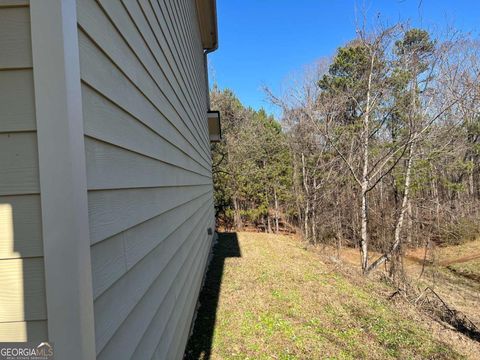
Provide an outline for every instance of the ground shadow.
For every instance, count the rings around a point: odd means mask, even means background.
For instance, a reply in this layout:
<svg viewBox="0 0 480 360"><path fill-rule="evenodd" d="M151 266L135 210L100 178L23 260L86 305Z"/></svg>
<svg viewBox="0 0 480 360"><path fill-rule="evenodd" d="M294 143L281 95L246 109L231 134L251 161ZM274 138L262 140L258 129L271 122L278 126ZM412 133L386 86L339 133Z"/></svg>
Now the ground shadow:
<svg viewBox="0 0 480 360"><path fill-rule="evenodd" d="M203 359L209 359L211 355L211 351L218 304L225 263L225 259L231 257L241 257L241 253L236 233L220 233L216 244L213 250L213 256L208 269L203 288L199 296L199 306L195 322L193 331L189 339L185 352L184 359L190 360Z"/></svg>

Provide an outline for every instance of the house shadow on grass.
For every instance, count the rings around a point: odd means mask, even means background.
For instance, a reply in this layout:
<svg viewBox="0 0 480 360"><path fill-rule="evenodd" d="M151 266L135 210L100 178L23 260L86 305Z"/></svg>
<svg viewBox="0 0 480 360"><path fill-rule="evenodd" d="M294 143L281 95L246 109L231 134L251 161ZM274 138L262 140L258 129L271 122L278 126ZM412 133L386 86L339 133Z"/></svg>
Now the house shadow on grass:
<svg viewBox="0 0 480 360"><path fill-rule="evenodd" d="M210 359L217 311L226 257L241 257L241 253L236 233L218 233L218 240L213 249L213 255L206 276L204 285L199 297L199 305L193 331L188 341L184 357L185 360Z"/></svg>

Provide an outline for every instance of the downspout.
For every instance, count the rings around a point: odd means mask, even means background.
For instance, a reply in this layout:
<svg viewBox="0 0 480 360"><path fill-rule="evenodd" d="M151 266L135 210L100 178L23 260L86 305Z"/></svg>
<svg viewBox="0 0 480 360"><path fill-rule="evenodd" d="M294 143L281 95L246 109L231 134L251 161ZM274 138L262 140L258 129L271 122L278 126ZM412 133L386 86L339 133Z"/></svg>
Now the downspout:
<svg viewBox="0 0 480 360"><path fill-rule="evenodd" d="M218 41L215 46L213 48L204 50L204 67L206 86L207 111L211 111L210 104L209 83L208 66L208 59L207 55L212 52L216 51L218 48Z"/></svg>

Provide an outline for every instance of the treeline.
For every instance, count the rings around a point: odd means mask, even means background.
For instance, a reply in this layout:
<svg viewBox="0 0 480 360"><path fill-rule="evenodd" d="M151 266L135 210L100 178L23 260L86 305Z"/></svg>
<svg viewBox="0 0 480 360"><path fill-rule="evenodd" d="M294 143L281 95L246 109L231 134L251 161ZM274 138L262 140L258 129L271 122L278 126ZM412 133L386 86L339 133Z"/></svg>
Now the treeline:
<svg viewBox="0 0 480 360"><path fill-rule="evenodd" d="M473 37L453 32L434 39L427 31L399 24L370 32L358 31L358 36L337 51L333 59L324 59L294 78L281 95L265 89L269 99L282 110L280 124L264 112L245 109L231 91L214 89L212 95L213 106L221 111L225 142L213 147L217 210L221 219L232 227L240 228L247 221L267 231L278 230L278 221L294 224L310 243L355 246L360 247L362 268L366 274L387 261L393 269L408 247L427 246L431 243L456 243L477 237L480 232L480 42ZM384 254L373 260L369 254L370 249Z"/></svg>
<svg viewBox="0 0 480 360"><path fill-rule="evenodd" d="M262 109L258 111L243 106L231 90L221 91L215 86L211 93L212 108L221 111L222 131L223 142L212 145L213 163L213 173L215 192L215 203L217 215L220 225L228 229L236 229L241 230L246 226L251 226L268 232L279 231L280 219L293 199L292 188L292 161L289 149L287 136L282 130L280 123Z"/></svg>

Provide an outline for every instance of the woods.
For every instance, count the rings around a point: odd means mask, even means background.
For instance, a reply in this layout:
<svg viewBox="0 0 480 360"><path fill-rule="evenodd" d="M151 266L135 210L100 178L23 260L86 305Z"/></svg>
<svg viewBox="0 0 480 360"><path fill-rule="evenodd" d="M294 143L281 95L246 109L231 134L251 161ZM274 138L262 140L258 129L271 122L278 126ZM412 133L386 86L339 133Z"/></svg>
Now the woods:
<svg viewBox="0 0 480 360"><path fill-rule="evenodd" d="M268 116L264 110L256 111L244 107L231 91L227 90L221 91L214 87L211 96L211 100L214 108L220 110L222 117L222 129L224 141L213 145L212 151L213 161L213 172L215 191L215 201L217 216L226 228L243 229L245 221L270 233L274 230L278 232L280 212L285 212L292 198L291 189L292 176L291 166L292 162L288 148L287 136L282 130L281 126L272 116Z"/></svg>
<svg viewBox="0 0 480 360"><path fill-rule="evenodd" d="M221 224L227 228L243 229L247 224L265 232L279 232L281 225L295 227L310 244L357 247L360 251L361 267L365 275L386 263L392 274L401 267L403 255L408 247L428 247L432 244L458 243L477 237L480 233L480 132L479 40L470 36L453 31L437 36L423 29L411 28L405 24L382 27L370 31L358 30L357 37L338 49L332 59L322 59L294 76L281 94L265 88L268 99L282 111L278 121L263 110L256 111L244 107L231 91L214 88L211 95L212 107L221 111L224 141L213 146L215 194L216 210ZM383 255L373 259L369 253L373 250Z"/></svg>

